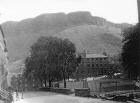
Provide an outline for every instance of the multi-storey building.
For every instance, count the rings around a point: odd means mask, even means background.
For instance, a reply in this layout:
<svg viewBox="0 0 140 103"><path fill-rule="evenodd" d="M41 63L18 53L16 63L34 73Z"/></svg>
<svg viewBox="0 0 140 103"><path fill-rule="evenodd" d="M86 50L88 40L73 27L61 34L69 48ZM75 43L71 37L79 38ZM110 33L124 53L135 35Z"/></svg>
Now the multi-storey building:
<svg viewBox="0 0 140 103"><path fill-rule="evenodd" d="M81 64L80 62L78 70L80 73L78 74L83 74L83 76L91 77L92 76L96 76L108 74L110 69L111 69L111 66L110 65L108 56L101 54L84 53L82 53L81 56Z"/></svg>

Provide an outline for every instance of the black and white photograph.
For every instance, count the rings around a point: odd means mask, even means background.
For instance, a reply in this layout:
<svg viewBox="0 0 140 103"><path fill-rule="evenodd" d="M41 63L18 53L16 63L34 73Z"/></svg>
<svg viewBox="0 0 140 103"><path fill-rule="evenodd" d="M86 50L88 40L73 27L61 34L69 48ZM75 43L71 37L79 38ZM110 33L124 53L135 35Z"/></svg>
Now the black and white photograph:
<svg viewBox="0 0 140 103"><path fill-rule="evenodd" d="M0 103L140 103L140 0L0 0Z"/></svg>

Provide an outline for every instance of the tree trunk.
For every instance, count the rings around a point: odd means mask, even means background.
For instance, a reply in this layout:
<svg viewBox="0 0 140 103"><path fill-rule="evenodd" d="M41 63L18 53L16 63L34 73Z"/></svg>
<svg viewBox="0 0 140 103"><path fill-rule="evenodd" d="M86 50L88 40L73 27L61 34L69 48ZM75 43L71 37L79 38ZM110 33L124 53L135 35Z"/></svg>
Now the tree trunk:
<svg viewBox="0 0 140 103"><path fill-rule="evenodd" d="M64 78L64 88L66 88L66 80Z"/></svg>
<svg viewBox="0 0 140 103"><path fill-rule="evenodd" d="M40 77L39 79L39 82L37 83L40 83L40 86L43 87L43 81Z"/></svg>
<svg viewBox="0 0 140 103"><path fill-rule="evenodd" d="M47 87L47 83L45 79L44 81L45 85L45 87Z"/></svg>
<svg viewBox="0 0 140 103"><path fill-rule="evenodd" d="M66 88L66 82L65 73L63 71L63 75L64 83L64 88Z"/></svg>
<svg viewBox="0 0 140 103"><path fill-rule="evenodd" d="M70 78L68 74L68 80L69 82L69 78Z"/></svg>
<svg viewBox="0 0 140 103"><path fill-rule="evenodd" d="M53 81L49 80L49 88L51 88L51 82Z"/></svg>

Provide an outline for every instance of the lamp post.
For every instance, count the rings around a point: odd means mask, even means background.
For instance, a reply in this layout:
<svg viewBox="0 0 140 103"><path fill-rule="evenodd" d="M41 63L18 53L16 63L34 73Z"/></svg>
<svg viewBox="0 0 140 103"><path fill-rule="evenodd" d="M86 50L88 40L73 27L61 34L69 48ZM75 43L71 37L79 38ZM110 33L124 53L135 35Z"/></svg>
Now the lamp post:
<svg viewBox="0 0 140 103"><path fill-rule="evenodd" d="M21 76L21 94L22 92L21 96L22 94L21 98L23 99L23 81Z"/></svg>
<svg viewBox="0 0 140 103"><path fill-rule="evenodd" d="M19 69L20 67L19 79L21 91L21 99L23 99L23 82L22 71L23 65L20 65Z"/></svg>

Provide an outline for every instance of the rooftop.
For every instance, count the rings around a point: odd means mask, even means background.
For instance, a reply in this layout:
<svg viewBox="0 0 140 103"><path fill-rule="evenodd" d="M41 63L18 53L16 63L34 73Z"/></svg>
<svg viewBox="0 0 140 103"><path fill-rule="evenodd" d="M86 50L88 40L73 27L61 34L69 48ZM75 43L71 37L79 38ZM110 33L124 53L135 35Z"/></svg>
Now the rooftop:
<svg viewBox="0 0 140 103"><path fill-rule="evenodd" d="M105 58L108 57L102 54L86 54L86 58Z"/></svg>

